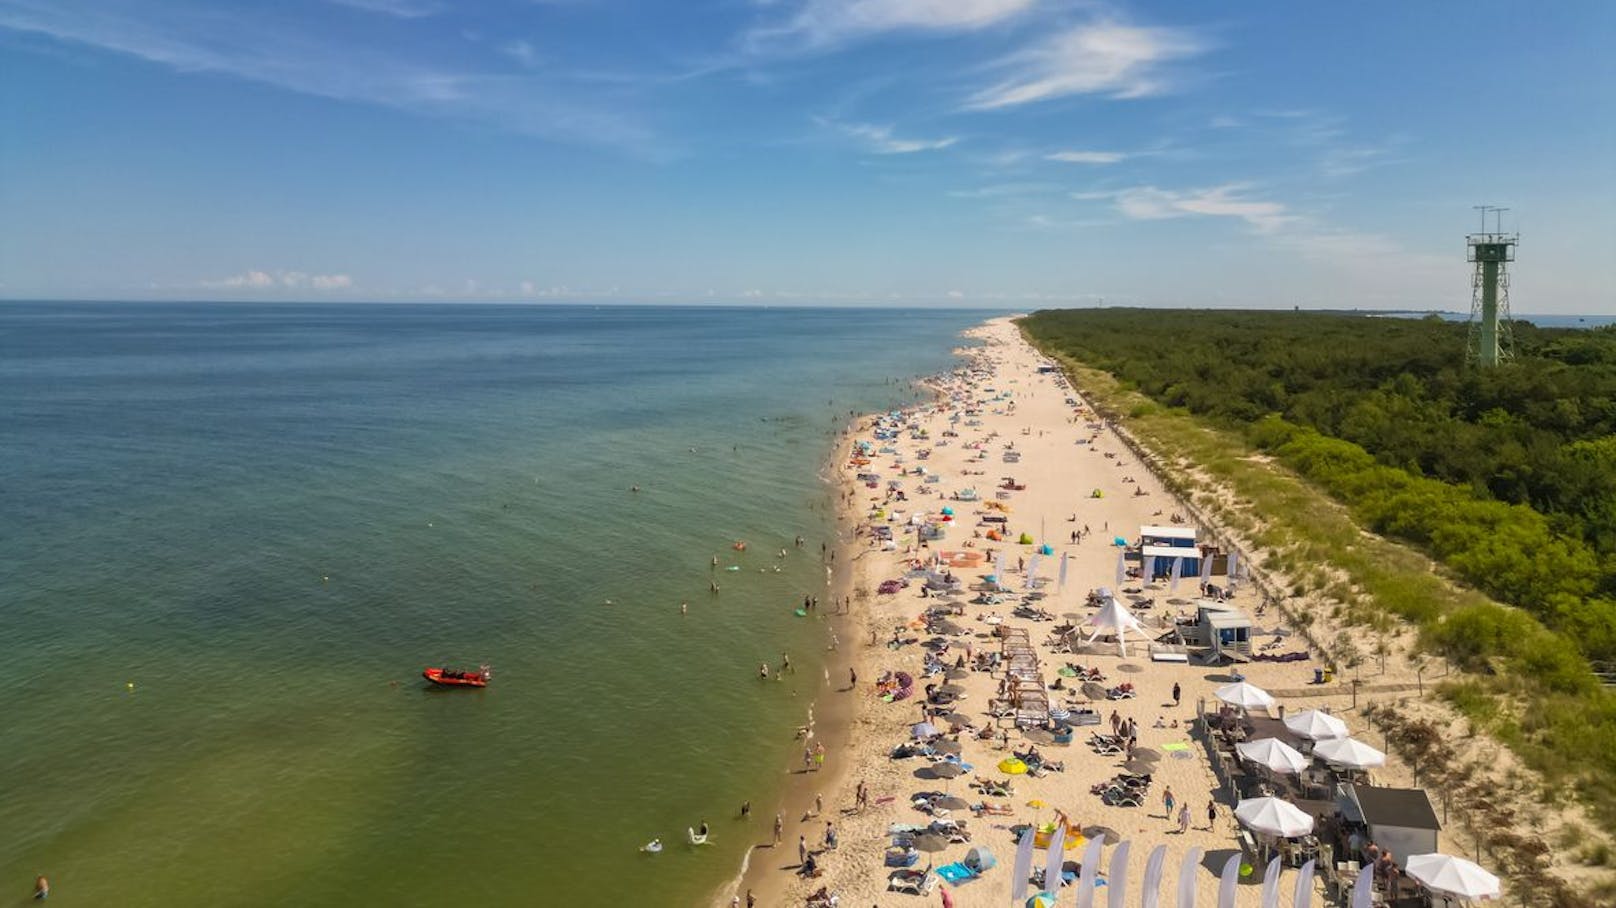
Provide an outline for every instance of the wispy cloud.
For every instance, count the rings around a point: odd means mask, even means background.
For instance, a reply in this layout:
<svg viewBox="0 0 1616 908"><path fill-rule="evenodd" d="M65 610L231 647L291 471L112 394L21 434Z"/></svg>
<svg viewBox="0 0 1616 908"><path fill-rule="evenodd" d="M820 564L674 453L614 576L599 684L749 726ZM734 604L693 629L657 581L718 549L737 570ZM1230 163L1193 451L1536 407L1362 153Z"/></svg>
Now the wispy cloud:
<svg viewBox="0 0 1616 908"><path fill-rule="evenodd" d="M221 14L191 3L132 2L110 5L89 0L0 0L0 28L37 34L135 57L182 72L222 75L329 99L382 106L417 114L490 122L506 130L562 141L614 145L638 151L656 147L648 130L635 118L535 78L491 75L417 60L266 19Z"/></svg>
<svg viewBox="0 0 1616 908"><path fill-rule="evenodd" d="M1009 182L986 185L970 189L951 190L947 193L950 197L964 199L999 199L1026 196L1046 195L1060 191L1059 184L1039 182Z"/></svg>
<svg viewBox="0 0 1616 908"><path fill-rule="evenodd" d="M1071 27L1042 43L1002 59L996 67L1010 73L995 84L972 95L965 104L968 109L985 110L1006 108L1073 95L1099 95L1117 99L1145 97L1166 91L1169 81L1165 68L1168 63L1203 53L1207 45L1192 32L1180 29L1135 26L1103 21Z"/></svg>
<svg viewBox="0 0 1616 908"><path fill-rule="evenodd" d="M1261 233L1271 233L1298 219L1282 203L1253 199L1246 195L1250 187L1238 183L1185 191L1170 191L1151 186L1142 186L1120 190L1112 195L1118 213L1135 220L1155 220L1196 216L1227 217L1237 218Z"/></svg>
<svg viewBox="0 0 1616 908"><path fill-rule="evenodd" d="M1121 162L1127 159L1131 155L1121 152L1082 150L1065 150L1046 155L1044 159L1058 162L1089 165L1107 165Z"/></svg>
<svg viewBox="0 0 1616 908"><path fill-rule="evenodd" d="M959 141L957 137L947 137L936 139L897 138L890 126L871 124L841 122L824 118L815 118L816 122L825 127L834 129L858 140L869 150L878 154L907 154L944 149L954 145Z"/></svg>
<svg viewBox="0 0 1616 908"><path fill-rule="evenodd" d="M540 56L536 50L529 42L522 40L516 40L505 44L499 47L500 52L514 60L524 67L533 68L541 62Z"/></svg>
<svg viewBox="0 0 1616 908"><path fill-rule="evenodd" d="M803 0L785 20L753 29L744 36L743 46L753 52L822 50L854 40L886 32L903 31L957 32L977 30L1016 18L1032 9L1038 0Z"/></svg>
<svg viewBox="0 0 1616 908"><path fill-rule="evenodd" d="M328 2L361 10L390 15L402 18L417 18L433 15L446 9L440 0L328 0Z"/></svg>
<svg viewBox="0 0 1616 908"><path fill-rule="evenodd" d="M201 287L207 289L221 289L263 291L290 289L310 289L322 291L329 291L350 289L354 283L349 274L311 274L300 271L278 270L274 272L254 269L217 280L205 280L198 282Z"/></svg>

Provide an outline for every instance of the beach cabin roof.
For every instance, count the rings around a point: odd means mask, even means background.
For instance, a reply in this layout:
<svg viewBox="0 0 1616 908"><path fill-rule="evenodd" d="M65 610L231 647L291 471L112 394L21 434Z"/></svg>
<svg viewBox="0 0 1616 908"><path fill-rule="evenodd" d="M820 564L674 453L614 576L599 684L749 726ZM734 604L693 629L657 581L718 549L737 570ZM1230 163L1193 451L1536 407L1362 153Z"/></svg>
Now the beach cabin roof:
<svg viewBox="0 0 1616 908"><path fill-rule="evenodd" d="M1188 540L1192 542L1196 539L1196 531L1192 528L1185 527L1153 526L1147 525L1140 528L1140 537L1155 539L1173 539Z"/></svg>
<svg viewBox="0 0 1616 908"><path fill-rule="evenodd" d="M1366 824L1417 829L1440 830L1440 823L1424 789L1404 789L1346 785L1346 793L1351 805Z"/></svg>
<svg viewBox="0 0 1616 908"><path fill-rule="evenodd" d="M1199 559L1200 555L1199 550L1193 548L1174 546L1146 544L1142 548L1142 554L1146 557L1179 558Z"/></svg>
<svg viewBox="0 0 1616 908"><path fill-rule="evenodd" d="M1244 613L1234 610L1220 610L1202 609L1202 622L1213 628L1220 629L1250 627L1252 622Z"/></svg>

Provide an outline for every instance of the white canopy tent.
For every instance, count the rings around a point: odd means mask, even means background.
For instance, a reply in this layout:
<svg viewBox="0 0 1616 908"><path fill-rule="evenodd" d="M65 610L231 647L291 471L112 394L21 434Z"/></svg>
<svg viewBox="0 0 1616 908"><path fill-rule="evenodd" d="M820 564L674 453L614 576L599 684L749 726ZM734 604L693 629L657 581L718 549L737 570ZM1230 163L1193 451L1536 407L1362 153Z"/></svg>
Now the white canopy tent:
<svg viewBox="0 0 1616 908"><path fill-rule="evenodd" d="M1132 631L1148 642L1148 637L1141 622L1114 598L1109 598L1097 612L1085 621L1085 625L1093 630L1086 643L1093 643L1100 635L1113 634L1117 637L1120 655L1126 657L1126 633Z"/></svg>

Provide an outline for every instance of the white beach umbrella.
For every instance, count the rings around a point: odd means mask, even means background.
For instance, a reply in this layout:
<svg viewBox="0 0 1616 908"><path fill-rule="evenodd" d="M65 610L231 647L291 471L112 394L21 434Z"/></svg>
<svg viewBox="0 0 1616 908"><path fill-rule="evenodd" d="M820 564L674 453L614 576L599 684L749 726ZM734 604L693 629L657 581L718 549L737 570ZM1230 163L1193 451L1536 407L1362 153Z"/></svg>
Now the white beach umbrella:
<svg viewBox="0 0 1616 908"><path fill-rule="evenodd" d="M1310 764L1308 758L1280 740L1273 738L1264 738L1237 744L1236 749L1241 756L1276 773L1287 774L1298 774Z"/></svg>
<svg viewBox="0 0 1616 908"><path fill-rule="evenodd" d="M1351 738L1338 738L1319 742L1314 748L1313 754L1331 764L1357 769L1367 769L1385 765L1386 755L1373 747Z"/></svg>
<svg viewBox="0 0 1616 908"><path fill-rule="evenodd" d="M1288 802L1271 796L1240 800L1235 811L1236 818L1246 827L1256 832L1283 837L1301 836L1311 832L1314 827L1314 818Z"/></svg>
<svg viewBox="0 0 1616 908"><path fill-rule="evenodd" d="M1316 709L1309 709L1287 716L1284 720L1285 726L1291 731L1301 737L1316 741L1327 739L1346 738L1349 730L1343 721L1334 716Z"/></svg>
<svg viewBox="0 0 1616 908"><path fill-rule="evenodd" d="M1405 862L1405 872L1433 892L1454 896L1463 899L1484 900L1498 897L1500 893L1500 882L1498 878L1474 863L1464 859L1436 853L1409 856Z"/></svg>
<svg viewBox="0 0 1616 908"><path fill-rule="evenodd" d="M1274 698L1262 689L1244 681L1240 681L1214 690L1214 696L1223 702L1246 708L1269 707L1275 704Z"/></svg>

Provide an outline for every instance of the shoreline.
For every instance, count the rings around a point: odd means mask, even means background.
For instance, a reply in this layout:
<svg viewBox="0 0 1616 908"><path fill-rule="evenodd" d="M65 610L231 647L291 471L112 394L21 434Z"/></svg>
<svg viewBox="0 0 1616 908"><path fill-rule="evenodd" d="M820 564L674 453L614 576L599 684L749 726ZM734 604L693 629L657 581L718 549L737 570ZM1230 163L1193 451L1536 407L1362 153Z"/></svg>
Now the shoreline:
<svg viewBox="0 0 1616 908"><path fill-rule="evenodd" d="M902 670L922 679L922 646L880 644L893 626L919 628L918 614L945 601L918 595L918 586L877 594L875 584L906 575L941 550L980 551L987 561L958 573L972 587L1002 554L1012 584L1048 597L1038 605L1071 620L1087 617L1084 591L1112 584L1117 557L1110 536L1132 536L1146 523L1201 524L1112 424L1105 423L1063 373L1047 373L1048 362L1005 316L966 331L984 345L961 351L963 363L933 382L931 399L902 408L904 430L869 454L869 467L851 467L847 448L873 423L868 413L838 436L833 465L844 498L838 501L838 562L848 564L854 606L842 620L844 647L854 645L861 686L847 701L846 744L831 752L832 766L812 787L825 793L825 815L837 822L841 847L823 856L825 875L810 882L792 873L796 852L760 862L761 848L717 905L750 886L760 906L798 905L823 885L847 906L885 903L889 868L882 866L890 824L928 822L908 801L919 790L944 791L972 802L973 812L954 811L972 831L970 844L992 847L1002 865L979 881L947 889L959 907L1002 905L1010 893L1014 823L1048 821L1057 807L1081 826L1104 824L1134 843L1133 875L1151 846L1167 846L1169 866L1176 868L1192 847L1208 856L1193 873L1200 898L1215 901L1223 860L1236 845L1233 799L1207 759L1206 737L1190 726L1226 670L1152 661L1141 643L1120 660L1114 644L1043 656L1044 672L1073 661L1105 671L1108 685L1126 681L1138 687L1138 699L1092 703L1102 713L1118 711L1139 723L1139 744L1173 755L1156 769L1157 785L1141 807L1105 805L1089 791L1118 772L1117 758L1092 754L1082 740L1048 750L1066 769L1043 778L1012 776L1016 792L1002 801L977 794L962 779L929 782L923 762L890 759L891 746L905 740L924 695L893 705L869 695L881 670ZM1293 708L1329 707L1360 735L1369 732L1343 684L1304 688L1323 655L1292 637L1285 648L1306 652L1300 663L1253 662L1241 667L1255 684L1296 695ZM1015 730L1003 745L996 734L1006 728L982 717L999 675L978 670L957 680L967 692L955 709L995 731L994 740L958 737L975 775L997 780L996 763L1030 743ZM1173 612L1194 614L1195 577L1180 599L1164 580L1127 599L1147 625L1147 640L1172 626ZM980 623L1015 605L968 609L954 601L963 629L950 643L982 653L999 649L993 623ZM1023 581L1019 562L1033 558L1033 539L1072 567L1069 583ZM907 512L934 513L946 503L960 515L939 542L917 544ZM1258 585L1246 582L1232 601L1261 624L1290 623L1278 610L1264 618ZM1193 808L1193 824L1182 832L1161 808L1164 786ZM880 486L895 478L911 497L901 504L856 480L859 470L880 474ZM784 846L802 832L817 852L824 817L805 825L788 811ZM992 514L991 507L1011 516L1003 542L990 541L976 515ZM921 856L917 867L959 861L968 844ZM891 526L897 546L873 547L866 526ZM1407 784L1408 770L1394 761L1375 774L1391 785ZM865 812L852 810L854 782L868 783L873 804ZM1003 624L1025 627L1036 645L1052 626L1004 617ZM1260 896L1253 877L1238 887L1237 904L1255 906ZM1011 473L1033 493L1001 490L1000 473ZM939 476L929 485L910 472L918 463ZM1226 538L1220 527L1196 526L1208 541ZM954 493L967 486L981 489L977 499L955 500ZM1078 693L1055 687L1050 701ZM1098 538L1084 542L1076 538L1084 528ZM991 457L1014 447L1019 457ZM984 804L998 813L971 815ZM914 642L935 632L906 633ZM1182 703L1168 692L1183 687Z"/></svg>
<svg viewBox="0 0 1616 908"><path fill-rule="evenodd" d="M872 680L871 652L880 648L864 638L866 627L874 634L869 583L859 582L867 577L868 563L858 537L858 508L852 500L860 486L847 469L845 451L876 413L860 413L848 419L836 434L822 471L835 512L832 526L836 537L827 549L836 559L826 565L828 595L831 603L847 601L846 611L833 610L826 615L832 632L840 642L836 652L846 655L833 671L834 657L825 658L823 694L810 702L811 734L800 742L820 741L827 749L826 768L804 773L794 756L788 759L784 788L775 805L786 826L777 851L772 845L772 816L754 807L752 833L754 840L736 874L720 886L711 903L717 908L728 908L737 897L743 905L750 890L760 906L786 904L791 882L797 878L788 871L796 862L793 834L805 836L812 850L821 846L824 820L840 821L839 799L852 790L848 782L855 769L850 756L862 741L857 732L868 712L845 674L848 667L857 672L860 686ZM929 384L935 376L927 376L914 381L935 399L937 390ZM814 795L824 799L824 814L813 814Z"/></svg>

